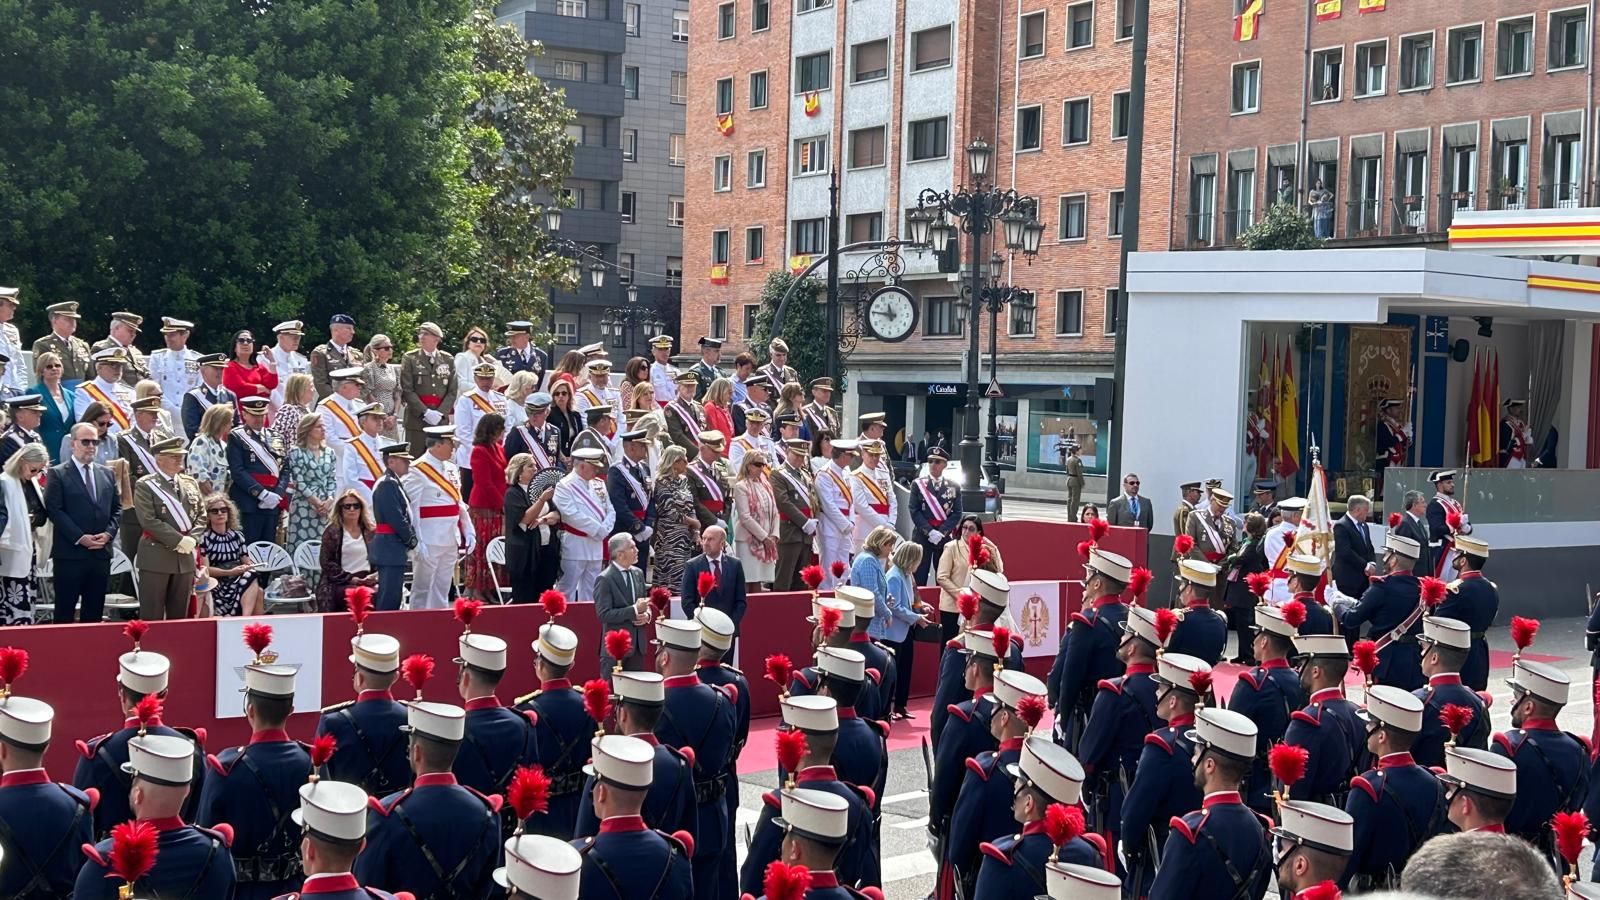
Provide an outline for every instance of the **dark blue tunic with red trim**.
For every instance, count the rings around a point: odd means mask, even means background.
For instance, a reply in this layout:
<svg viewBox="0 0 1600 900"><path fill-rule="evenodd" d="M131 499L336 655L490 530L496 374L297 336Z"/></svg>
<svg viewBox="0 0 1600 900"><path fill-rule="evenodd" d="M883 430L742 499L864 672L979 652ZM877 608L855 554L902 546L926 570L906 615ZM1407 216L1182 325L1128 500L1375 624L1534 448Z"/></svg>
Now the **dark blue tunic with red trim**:
<svg viewBox="0 0 1600 900"><path fill-rule="evenodd" d="M1075 753L1082 726L1092 705L1096 688L1100 681L1121 675L1125 666L1116 656L1128 610L1118 595L1101 598L1090 607L1072 614L1070 625L1062 637L1058 652L1047 679L1049 699L1055 711L1056 729L1065 740L1065 746Z"/></svg>
<svg viewBox="0 0 1600 900"><path fill-rule="evenodd" d="M1493 735L1490 751L1512 759L1517 767L1517 793L1505 822L1506 830L1548 850L1553 850L1550 822L1556 812L1581 809L1586 803L1589 783L1590 749L1586 739L1559 730L1553 720L1527 718L1519 729Z"/></svg>
<svg viewBox="0 0 1600 900"><path fill-rule="evenodd" d="M409 891L418 898L481 897L493 890L492 872L501 856L500 797L485 797L459 784L452 773L431 773L416 776L413 787L372 802L368 817L367 845L356 859L353 873L362 884L392 891Z"/></svg>
<svg viewBox="0 0 1600 900"><path fill-rule="evenodd" d="M1154 664L1133 662L1122 676L1101 681L1079 747L1078 758L1088 777L1086 788L1090 798L1090 827L1097 831L1110 832L1114 839L1121 835L1121 808L1126 787L1133 782L1146 736L1161 726L1161 721L1155 713L1157 686L1153 676Z"/></svg>
<svg viewBox="0 0 1600 900"><path fill-rule="evenodd" d="M1464 685L1462 676L1457 673L1440 673L1430 677L1428 685L1413 692L1425 704L1421 732L1412 745L1411 752L1418 764L1429 767L1441 767L1445 765L1445 745L1451 736L1439 715L1446 705L1460 705L1472 710L1473 716L1456 740L1457 746L1485 750L1491 731L1488 710L1483 700L1476 692Z"/></svg>
<svg viewBox="0 0 1600 900"><path fill-rule="evenodd" d="M981 688L974 699L950 707L951 718L935 751L933 781L929 796L930 830L937 835L947 835L956 802L957 793L967 773L966 761L986 751L996 751L998 743L990 732L990 722L996 704L986 688Z"/></svg>
<svg viewBox="0 0 1600 900"><path fill-rule="evenodd" d="M1262 900L1273 868L1270 836L1271 820L1245 807L1238 792L1226 791L1204 797L1201 808L1171 820L1160 868L1148 896L1149 900Z"/></svg>
<svg viewBox="0 0 1600 900"><path fill-rule="evenodd" d="M929 739L933 747L937 745L949 715L949 707L971 699L971 693L965 686L964 672L967 657L961 653L962 642L959 637L946 642L941 655L935 693L930 716L930 730ZM1006 668L1015 671L1024 671L1022 652L1024 644L1021 636L1013 633Z"/></svg>
<svg viewBox="0 0 1600 900"><path fill-rule="evenodd" d="M1297 634L1302 636L1334 634L1333 617L1328 607L1317 601L1314 592L1296 592L1291 599L1300 601L1306 610L1306 618L1297 628Z"/></svg>
<svg viewBox="0 0 1600 900"><path fill-rule="evenodd" d="M1358 605L1341 616L1341 627L1347 635L1360 635L1362 624L1369 624L1369 638L1379 641L1401 626L1417 610L1420 599L1420 581L1414 573L1399 572L1372 578ZM1388 685L1411 691L1423 686L1426 680L1421 669L1420 647L1416 639L1423 627L1422 616L1418 615L1398 640L1389 641L1380 649L1378 665L1373 674L1374 683Z"/></svg>
<svg viewBox="0 0 1600 900"><path fill-rule="evenodd" d="M637 897L649 897L658 900L690 900L694 895L690 845L693 839L685 832L669 834L649 829L640 816L620 816L603 820L597 835L577 839L571 842L583 857L579 894L585 900L630 900Z"/></svg>
<svg viewBox="0 0 1600 900"><path fill-rule="evenodd" d="M151 870L134 884L135 897L157 897L232 898L235 892L236 875L229 847L233 831L226 825L211 829L186 824L178 817L145 820L157 828L157 857ZM73 896L79 900L114 900L123 881L110 876L111 839L106 839L91 847L82 847L87 858L78 874Z"/></svg>
<svg viewBox="0 0 1600 900"><path fill-rule="evenodd" d="M1345 809L1354 819L1354 849L1340 883L1341 889L1348 889L1353 879L1363 876L1367 881L1365 888L1398 886L1398 875L1415 849L1433 836L1453 829L1448 820L1443 787L1432 772L1417 764L1410 753L1394 753L1380 758L1375 768L1353 778Z"/></svg>
<svg viewBox="0 0 1600 900"><path fill-rule="evenodd" d="M1199 807L1204 799L1201 790L1194 782L1193 744L1186 735L1194 726L1194 714L1175 717L1162 728L1145 736L1134 780L1122 802L1121 834L1130 871L1143 871L1135 895L1143 896L1153 878L1153 865L1140 865L1141 861L1154 862L1154 854L1164 846L1172 819Z"/></svg>
<svg viewBox="0 0 1600 900"><path fill-rule="evenodd" d="M0 896L14 900L39 900L69 896L82 863L81 847L93 842L93 812L99 798L98 791L87 792L51 780L43 768L7 772L0 779Z"/></svg>
<svg viewBox="0 0 1600 900"><path fill-rule="evenodd" d="M1272 786L1272 777L1266 761L1268 748L1283 738L1293 712L1306 705L1306 697L1297 672L1288 666L1287 659L1267 659L1251 670L1241 672L1226 707L1255 721L1258 729L1257 752L1245 790L1246 802L1256 811L1267 812L1271 810L1270 793Z"/></svg>
<svg viewBox="0 0 1600 900"><path fill-rule="evenodd" d="M669 833L685 831L692 835L697 823L697 817L692 774L693 750L684 751L662 744L654 734L646 732L632 735L654 746L653 778L642 809L642 816L649 827ZM594 811L592 795L595 778L586 775L584 788L581 794L576 836L588 836L598 833L600 821Z"/></svg>
<svg viewBox="0 0 1600 900"><path fill-rule="evenodd" d="M579 794L584 780L582 769L588 759L596 725L584 708L582 693L566 678L542 682L539 690L517 699L515 707L520 712L533 712L533 750L537 761L552 780L548 811L531 817L527 829L536 833L570 840L574 834L580 800Z"/></svg>
<svg viewBox="0 0 1600 900"><path fill-rule="evenodd" d="M195 824L212 829L225 822L233 829L232 851L238 878L237 900L266 900L301 886L300 858L301 828L289 816L300 806L299 789L305 784L311 769L308 747L290 739L283 729L253 733L248 746L229 748L207 757L208 769Z"/></svg>
<svg viewBox="0 0 1600 900"><path fill-rule="evenodd" d="M974 900L1000 900L1048 895L1045 868L1054 847L1044 831L1042 819L1025 824L1021 831L981 845L982 863L979 870ZM1059 849L1057 862L1103 868L1105 861L1104 846L1094 841L1100 835L1089 835L1072 839Z"/></svg>
<svg viewBox="0 0 1600 900"><path fill-rule="evenodd" d="M73 786L84 791L94 788L101 798L94 811L94 834L98 837L108 836L111 828L134 817L130 806L129 793L132 778L120 768L129 760L128 741L139 734L139 720L129 717L120 730L75 743L79 754L72 781ZM198 803L205 770L205 729L181 730L165 726L157 716L147 725L146 733L152 735L187 737L196 743L194 779L189 797L185 802L182 816L191 820Z"/></svg>
<svg viewBox="0 0 1600 900"><path fill-rule="evenodd" d="M1015 831L1016 821L1012 811L1014 780L1005 767L1019 764L1024 738L1018 737L1002 741L997 750L983 752L966 760L966 772L958 792L947 838L943 846L946 861L955 868L956 877L966 882L969 888L975 883L981 858L981 844L996 840Z"/></svg>
<svg viewBox="0 0 1600 900"><path fill-rule="evenodd" d="M881 871L872 826L876 797L869 789L851 785L839 780L833 767L819 766L803 769L795 775L796 787L823 791L839 796L847 801L847 839L836 859L834 868L840 881L847 885L880 885ZM780 857L783 833L774 820L781 815L781 801L778 790L763 794L763 806L740 875L740 891L755 896L761 895L766 867Z"/></svg>
<svg viewBox="0 0 1600 900"><path fill-rule="evenodd" d="M1357 706L1345 697L1341 687L1330 687L1313 693L1308 705L1294 713L1284 737L1284 744L1307 749L1308 757L1305 775L1290 788L1289 798L1341 805L1357 763L1365 749L1365 724L1357 717Z"/></svg>
<svg viewBox="0 0 1600 900"><path fill-rule="evenodd" d="M1497 586L1477 571L1466 571L1449 584L1446 597L1431 614L1437 617L1453 618L1466 623L1471 632L1471 644L1466 661L1462 665L1461 673L1463 684L1475 691L1486 690L1490 667L1486 631L1493 626L1497 617L1499 602Z"/></svg>
<svg viewBox="0 0 1600 900"><path fill-rule="evenodd" d="M407 751L407 735L399 730L407 722L407 710L386 690L369 690L361 692L355 700L324 708L315 735L333 734L337 742L334 754L324 768L323 777L356 784L374 796L384 796L403 789L412 778Z"/></svg>
<svg viewBox="0 0 1600 900"><path fill-rule="evenodd" d="M460 746L452 769L461 784L483 794L503 793L518 767L542 762L536 728L540 716L531 710L519 711L503 706L497 697L489 696L465 701L465 738ZM558 794L557 785L553 783L550 798L551 809L561 814L551 818L568 827L563 837L571 834L571 825L575 818L577 790L582 780L581 770L576 777L559 786L565 789ZM550 772L553 780L558 776Z"/></svg>
<svg viewBox="0 0 1600 900"><path fill-rule="evenodd" d="M1187 606L1167 642L1166 652L1185 654L1199 658L1209 666L1215 666L1221 658L1228 636L1227 620L1222 612L1214 609L1206 601L1194 601Z"/></svg>
<svg viewBox="0 0 1600 900"><path fill-rule="evenodd" d="M354 875L348 873L319 875L308 878L306 884L298 891L282 895L274 900L298 900L303 897L314 897L318 900L396 900L397 895L377 889L360 886ZM406 893L404 897L410 898L412 894Z"/></svg>

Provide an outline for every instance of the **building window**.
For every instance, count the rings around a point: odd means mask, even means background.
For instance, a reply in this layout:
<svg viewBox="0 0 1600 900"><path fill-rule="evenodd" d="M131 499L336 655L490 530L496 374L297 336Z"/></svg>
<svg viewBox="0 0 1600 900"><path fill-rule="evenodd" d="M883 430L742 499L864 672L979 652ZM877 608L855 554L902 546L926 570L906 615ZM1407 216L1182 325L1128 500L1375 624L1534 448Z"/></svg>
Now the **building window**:
<svg viewBox="0 0 1600 900"><path fill-rule="evenodd" d="M753 110L766 108L768 101L768 74L766 70L749 73L749 92L748 96L749 108Z"/></svg>
<svg viewBox="0 0 1600 900"><path fill-rule="evenodd" d="M747 188L762 188L766 186L766 158L764 149L749 151L747 155Z"/></svg>
<svg viewBox="0 0 1600 900"><path fill-rule="evenodd" d="M808 12L815 9L825 8L831 5L831 0L799 0L797 7L797 11L801 13Z"/></svg>
<svg viewBox="0 0 1600 900"><path fill-rule="evenodd" d="M828 170L828 137L825 135L799 139L794 142L795 174L799 176L824 173Z"/></svg>
<svg viewBox="0 0 1600 900"><path fill-rule="evenodd" d="M888 58L888 43L887 38L855 45L852 49L852 81L858 83L879 80L887 78Z"/></svg>
<svg viewBox="0 0 1600 900"><path fill-rule="evenodd" d="M1215 202L1216 156L1191 159L1191 170L1189 186L1189 222L1188 237L1191 246L1209 246L1213 245Z"/></svg>
<svg viewBox="0 0 1600 900"><path fill-rule="evenodd" d="M745 254L746 262L752 264L761 263L764 259L764 227L760 226L746 227L745 234L746 241Z"/></svg>
<svg viewBox="0 0 1600 900"><path fill-rule="evenodd" d="M748 340L755 332L757 317L760 308L760 304L746 304L743 308L743 327L742 336Z"/></svg>
<svg viewBox="0 0 1600 900"><path fill-rule="evenodd" d="M566 126L565 131L568 138L572 141L574 145L581 146L586 143L586 129L584 125L580 123L574 123Z"/></svg>
<svg viewBox="0 0 1600 900"><path fill-rule="evenodd" d="M710 308L711 317L710 326L711 337L718 340L727 340L727 307L723 305L715 305Z"/></svg>
<svg viewBox="0 0 1600 900"><path fill-rule="evenodd" d="M1313 52L1312 69L1311 98L1312 102L1340 100L1342 88L1343 47L1336 47Z"/></svg>
<svg viewBox="0 0 1600 900"><path fill-rule="evenodd" d="M725 192L731 190L732 168L731 156L724 155L713 158L713 192Z"/></svg>
<svg viewBox="0 0 1600 900"><path fill-rule="evenodd" d="M1009 308L1009 337L1033 337L1035 333L1035 307L1029 303L1021 303L1013 302Z"/></svg>
<svg viewBox="0 0 1600 900"><path fill-rule="evenodd" d="M1042 138L1042 106L1036 105L1017 109L1016 132L1016 147L1017 151L1036 150L1041 148Z"/></svg>
<svg viewBox="0 0 1600 900"><path fill-rule="evenodd" d="M671 227L683 227L685 215L685 202L683 197L669 197L667 223Z"/></svg>
<svg viewBox="0 0 1600 900"><path fill-rule="evenodd" d="M1056 328L1055 333L1059 336L1081 336L1083 317L1083 292L1079 290L1057 290L1056 295Z"/></svg>
<svg viewBox="0 0 1600 900"><path fill-rule="evenodd" d="M686 153L685 148L685 135L681 133L674 133L669 135L668 164L675 166L685 166Z"/></svg>
<svg viewBox="0 0 1600 900"><path fill-rule="evenodd" d="M1481 78L1482 24L1451 29L1448 33L1447 52L1447 84L1478 82Z"/></svg>
<svg viewBox="0 0 1600 900"><path fill-rule="evenodd" d="M586 80L586 62L558 58L552 60L552 77L555 79L581 82Z"/></svg>
<svg viewBox="0 0 1600 900"><path fill-rule="evenodd" d="M850 168L855 169L885 165L886 129L884 125L850 131L849 138Z"/></svg>
<svg viewBox="0 0 1600 900"><path fill-rule="evenodd" d="M641 32L642 8L641 4L635 3L627 3L624 8L625 16L625 28L627 36L639 36Z"/></svg>
<svg viewBox="0 0 1600 900"><path fill-rule="evenodd" d="M1043 57L1045 50L1046 14L1043 10L1025 15L1021 19L1018 47L1019 57L1025 59Z"/></svg>
<svg viewBox="0 0 1600 900"><path fill-rule="evenodd" d="M716 265L725 265L729 263L731 237L728 230L719 229L712 232L711 253L711 264Z"/></svg>
<svg viewBox="0 0 1600 900"><path fill-rule="evenodd" d="M1111 122L1111 136L1112 140L1126 139L1128 135L1128 122L1130 110L1131 96L1130 91L1118 91L1113 94L1113 99Z"/></svg>
<svg viewBox="0 0 1600 900"><path fill-rule="evenodd" d="M1117 333L1120 295L1119 288L1105 288L1105 307L1104 312L1105 336L1113 336Z"/></svg>
<svg viewBox="0 0 1600 900"><path fill-rule="evenodd" d="M869 213L853 214L846 217L846 243L883 240L883 215L880 211Z"/></svg>
<svg viewBox="0 0 1600 900"><path fill-rule="evenodd" d="M1387 40L1357 45L1355 49L1355 97L1363 97L1382 95L1386 90Z"/></svg>
<svg viewBox="0 0 1600 900"><path fill-rule="evenodd" d="M1116 40L1132 39L1134 31L1134 0L1117 0L1116 7Z"/></svg>
<svg viewBox="0 0 1600 900"><path fill-rule="evenodd" d="M913 71L918 72L941 67L948 66L951 60L951 26L945 25L916 32L912 36Z"/></svg>
<svg viewBox="0 0 1600 900"><path fill-rule="evenodd" d="M751 32L758 32L767 30L770 26L770 0L751 0Z"/></svg>
<svg viewBox="0 0 1600 900"><path fill-rule="evenodd" d="M1091 1L1076 3L1067 7L1067 49L1087 48L1093 45L1093 27L1094 5Z"/></svg>
<svg viewBox="0 0 1600 900"><path fill-rule="evenodd" d="M633 284L636 261L635 254L631 252L619 252L618 257L618 279L620 284L624 285Z"/></svg>
<svg viewBox="0 0 1600 900"><path fill-rule="evenodd" d="M1235 64L1232 69L1231 113L1237 114L1257 112L1259 108L1260 74L1260 61Z"/></svg>
<svg viewBox="0 0 1600 900"><path fill-rule="evenodd" d="M621 220L624 224L630 224L636 221L636 191L621 191L619 205Z"/></svg>
<svg viewBox="0 0 1600 900"><path fill-rule="evenodd" d="M557 15L568 17L587 18L588 13L587 0L556 0L555 11Z"/></svg>
<svg viewBox="0 0 1600 900"><path fill-rule="evenodd" d="M948 119L943 117L910 122L910 161L917 161L944 158L947 154L947 139Z"/></svg>
<svg viewBox="0 0 1600 900"><path fill-rule="evenodd" d="M1234 168L1231 161L1228 176L1227 193L1228 208L1225 212L1226 237L1231 242L1235 240L1254 223L1254 207L1256 196L1256 169L1254 168L1253 151L1248 151L1252 157L1248 168Z"/></svg>
<svg viewBox="0 0 1600 900"><path fill-rule="evenodd" d="M793 245L793 254L798 255L823 254L827 252L828 222L826 218L815 218L811 219L796 220L792 223Z"/></svg>
<svg viewBox="0 0 1600 900"><path fill-rule="evenodd" d="M579 318L577 314L571 313L555 313L554 334L557 345L577 345L579 341Z"/></svg>
<svg viewBox="0 0 1600 900"><path fill-rule="evenodd" d="M717 23L718 39L732 39L735 35L735 5L731 2L719 4Z"/></svg>
<svg viewBox="0 0 1600 900"><path fill-rule="evenodd" d="M953 296L927 297L924 331L927 337L959 337L963 332L963 322L961 306L958 298Z"/></svg>
<svg viewBox="0 0 1600 900"><path fill-rule="evenodd" d="M716 115L729 115L733 112L734 102L734 86L732 77L717 79L715 86L715 93Z"/></svg>
<svg viewBox="0 0 1600 900"><path fill-rule="evenodd" d="M678 287L682 285L683 279L683 262L681 257L667 257L665 263L665 281L667 287Z"/></svg>
<svg viewBox="0 0 1600 900"><path fill-rule="evenodd" d="M1565 133L1552 132L1552 128L1569 127L1556 121L1567 117L1563 114L1552 114L1545 117L1545 147L1541 170L1545 185L1545 196L1541 197L1540 207L1565 209L1578 207L1582 192L1582 164L1581 135L1575 130ZM1580 112L1572 118L1582 119ZM1573 126L1581 127L1578 122L1572 122Z"/></svg>
<svg viewBox="0 0 1600 900"><path fill-rule="evenodd" d="M1549 53L1547 69L1552 70L1580 67L1586 63L1587 25L1587 12L1583 7L1550 13L1549 27Z"/></svg>
<svg viewBox="0 0 1600 900"><path fill-rule="evenodd" d="M675 71L670 74L669 87L669 99L672 104L683 105L687 103L687 72Z"/></svg>
<svg viewBox="0 0 1600 900"><path fill-rule="evenodd" d="M827 90L831 87L831 52L824 52L798 57L795 62L795 89L797 93Z"/></svg>
<svg viewBox="0 0 1600 900"><path fill-rule="evenodd" d="M1500 22L1497 27L1496 77L1509 77L1530 74L1532 70L1534 27L1534 19L1530 16Z"/></svg>
<svg viewBox="0 0 1600 900"><path fill-rule="evenodd" d="M689 39L689 15L687 10L674 10L672 16L671 39L675 42L687 43Z"/></svg>
<svg viewBox="0 0 1600 900"><path fill-rule="evenodd" d="M1066 100L1063 105L1063 145L1068 146L1089 143L1090 99L1085 97Z"/></svg>
<svg viewBox="0 0 1600 900"><path fill-rule="evenodd" d="M1086 194L1072 194L1059 197L1058 241L1084 240L1086 236L1087 198Z"/></svg>
<svg viewBox="0 0 1600 900"><path fill-rule="evenodd" d="M639 99L639 68L632 66L626 66L623 73L623 83L625 99Z"/></svg>
<svg viewBox="0 0 1600 900"><path fill-rule="evenodd" d="M623 154L624 162L635 162L637 158L639 131L635 129L622 129L621 147Z"/></svg>
<svg viewBox="0 0 1600 900"><path fill-rule="evenodd" d="M1119 189L1109 192L1108 237L1120 237L1123 232L1124 190Z"/></svg>
<svg viewBox="0 0 1600 900"><path fill-rule="evenodd" d="M1400 47L1400 90L1414 90L1431 88L1433 81L1434 55L1433 56L1434 38L1432 33L1402 37Z"/></svg>

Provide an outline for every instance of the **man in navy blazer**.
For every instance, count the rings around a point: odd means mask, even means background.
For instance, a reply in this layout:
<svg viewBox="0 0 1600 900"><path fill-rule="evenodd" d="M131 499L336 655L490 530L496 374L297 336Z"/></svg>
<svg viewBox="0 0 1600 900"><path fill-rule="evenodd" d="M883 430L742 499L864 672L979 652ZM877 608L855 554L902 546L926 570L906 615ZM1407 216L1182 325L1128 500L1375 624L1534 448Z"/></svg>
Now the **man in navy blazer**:
<svg viewBox="0 0 1600 900"><path fill-rule="evenodd" d="M1370 576L1377 574L1375 549L1366 525L1372 502L1367 497L1358 494L1350 497L1347 503L1347 514L1333 524L1334 548L1332 563L1332 577L1341 592L1350 597L1359 598L1366 588Z"/></svg>
<svg viewBox="0 0 1600 900"><path fill-rule="evenodd" d="M726 553L726 532L719 524L704 528L701 539L703 553L688 561L684 569L680 593L684 615L693 619L695 609L703 603L728 615L735 624L735 639L724 656L724 661L732 661L737 641L737 633L747 606L746 582L741 562ZM706 596L701 596L699 589L700 574L710 571L715 578L715 586Z"/></svg>
<svg viewBox="0 0 1600 900"><path fill-rule="evenodd" d="M54 525L54 540L51 551L56 599L55 622L101 622L112 556L121 514L120 497L110 470L94 461L100 437L93 423L79 423L70 430L71 457L49 470L45 485L44 504L48 518Z"/></svg>

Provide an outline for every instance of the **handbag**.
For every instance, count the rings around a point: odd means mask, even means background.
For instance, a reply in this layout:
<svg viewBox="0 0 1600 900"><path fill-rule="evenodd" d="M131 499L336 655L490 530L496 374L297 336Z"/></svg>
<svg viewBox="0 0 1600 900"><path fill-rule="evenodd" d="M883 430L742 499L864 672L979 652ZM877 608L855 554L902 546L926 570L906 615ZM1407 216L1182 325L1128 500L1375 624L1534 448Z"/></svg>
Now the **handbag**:
<svg viewBox="0 0 1600 900"><path fill-rule="evenodd" d="M938 622L927 625L920 625L913 628L911 636L915 642L939 644L943 642L942 627Z"/></svg>

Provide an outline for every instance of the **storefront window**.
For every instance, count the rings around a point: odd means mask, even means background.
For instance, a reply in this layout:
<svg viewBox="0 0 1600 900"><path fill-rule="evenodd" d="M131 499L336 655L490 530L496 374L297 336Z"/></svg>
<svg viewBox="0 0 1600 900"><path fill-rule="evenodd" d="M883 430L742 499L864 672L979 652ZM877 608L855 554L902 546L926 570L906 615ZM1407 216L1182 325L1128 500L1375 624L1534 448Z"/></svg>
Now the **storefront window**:
<svg viewBox="0 0 1600 900"><path fill-rule="evenodd" d="M1012 469L1016 466L1018 401L1007 399L989 401L995 404L996 414L995 425L997 458L1000 465L1007 470Z"/></svg>
<svg viewBox="0 0 1600 900"><path fill-rule="evenodd" d="M1060 473L1064 471L1067 441L1075 441L1079 446L1079 453L1086 473L1105 474L1108 455L1109 430L1093 418L1092 402L1084 389L1084 396L1072 396L1056 399L1035 399L1030 401L1027 434L1027 472Z"/></svg>

